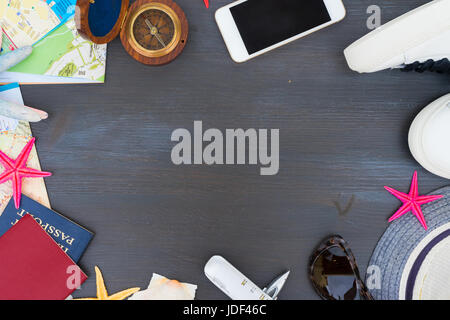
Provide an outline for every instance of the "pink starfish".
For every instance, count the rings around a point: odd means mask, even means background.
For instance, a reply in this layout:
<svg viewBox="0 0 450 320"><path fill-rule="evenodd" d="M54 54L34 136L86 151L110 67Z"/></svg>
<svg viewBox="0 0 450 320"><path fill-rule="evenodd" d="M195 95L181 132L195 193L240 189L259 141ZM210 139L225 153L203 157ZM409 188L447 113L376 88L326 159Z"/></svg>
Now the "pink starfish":
<svg viewBox="0 0 450 320"><path fill-rule="evenodd" d="M420 206L427 203L440 199L444 196L440 195L420 196L418 192L417 171L415 171L413 177L410 189L409 194L403 193L386 186L385 187L386 190L403 202L403 204L394 215L390 217L389 222L391 222L394 220L411 211L416 217L425 229L426 230L428 229Z"/></svg>
<svg viewBox="0 0 450 320"><path fill-rule="evenodd" d="M19 208L21 196L22 182L22 178L29 177L33 178L50 176L52 174L49 172L45 172L30 168L26 167L29 155L33 147L36 138L32 138L26 145L19 155L16 160L9 158L4 152L0 151L0 162L4 168L4 172L0 176L0 184L12 179L13 191L13 195L16 208Z"/></svg>

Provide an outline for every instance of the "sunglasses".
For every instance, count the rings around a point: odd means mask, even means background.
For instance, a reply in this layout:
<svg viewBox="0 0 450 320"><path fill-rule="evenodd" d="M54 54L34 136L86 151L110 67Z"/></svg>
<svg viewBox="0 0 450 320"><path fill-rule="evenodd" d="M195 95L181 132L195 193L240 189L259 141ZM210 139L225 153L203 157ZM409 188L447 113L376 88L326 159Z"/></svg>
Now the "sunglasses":
<svg viewBox="0 0 450 320"><path fill-rule="evenodd" d="M311 258L310 267L310 278L315 289L322 299L329 300L373 300L373 299L360 277L356 261L346 241L341 236L332 236L324 241L317 249Z"/></svg>

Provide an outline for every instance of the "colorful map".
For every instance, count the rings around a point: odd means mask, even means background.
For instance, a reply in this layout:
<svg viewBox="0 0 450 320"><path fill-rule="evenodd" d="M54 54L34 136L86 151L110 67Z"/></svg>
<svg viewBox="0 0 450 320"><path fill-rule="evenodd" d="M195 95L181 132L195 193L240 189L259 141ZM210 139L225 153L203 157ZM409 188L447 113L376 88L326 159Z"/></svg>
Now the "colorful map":
<svg viewBox="0 0 450 320"><path fill-rule="evenodd" d="M81 37L76 30L74 19L72 18L33 46L33 52L27 59L7 71L50 76L82 78L92 82L104 82L106 63L106 45L98 45ZM4 41L2 47L8 45L4 35Z"/></svg>
<svg viewBox="0 0 450 320"><path fill-rule="evenodd" d="M25 121L17 121L17 123L14 130L6 131L0 131L0 149L12 158L16 158L22 149L32 137L31 129L29 123ZM23 181L23 193L33 199L50 208L49 200L45 184L43 178L32 178L34 179L25 178ZM23 104L23 102L19 86L16 84L8 84L10 85L0 86L0 97L3 99ZM11 180L0 185L0 216L8 203L13 193ZM40 164L37 152L35 147L32 149L28 162L29 167L40 170ZM0 173L3 169L0 165Z"/></svg>
<svg viewBox="0 0 450 320"><path fill-rule="evenodd" d="M11 46L9 49L13 50L15 48L34 44L61 24L65 22L73 16L76 0L2 0L0 6L0 17L2 17L2 28L4 33L8 39Z"/></svg>

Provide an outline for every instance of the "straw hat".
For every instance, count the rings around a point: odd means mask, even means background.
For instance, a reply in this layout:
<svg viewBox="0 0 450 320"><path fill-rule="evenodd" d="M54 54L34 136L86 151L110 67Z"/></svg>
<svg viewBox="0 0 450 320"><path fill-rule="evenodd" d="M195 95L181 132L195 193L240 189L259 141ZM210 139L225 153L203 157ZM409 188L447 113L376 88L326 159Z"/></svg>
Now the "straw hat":
<svg viewBox="0 0 450 320"><path fill-rule="evenodd" d="M450 299L450 187L445 187L430 194L445 196L442 199L423 205L422 209L428 226L428 232L423 228L414 215L410 214L405 215L391 223L379 241L370 260L366 282L375 300L403 300L416 299L421 300Z"/></svg>

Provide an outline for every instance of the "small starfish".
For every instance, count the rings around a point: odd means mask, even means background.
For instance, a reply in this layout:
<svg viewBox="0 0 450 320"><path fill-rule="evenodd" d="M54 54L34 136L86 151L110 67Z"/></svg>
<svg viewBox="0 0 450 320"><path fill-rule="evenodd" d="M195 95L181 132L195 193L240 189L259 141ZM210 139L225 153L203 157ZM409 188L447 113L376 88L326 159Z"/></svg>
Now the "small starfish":
<svg viewBox="0 0 450 320"><path fill-rule="evenodd" d="M27 161L34 144L36 138L32 138L26 145L19 155L16 160L9 158L4 152L0 151L0 162L4 168L4 172L0 176L0 184L12 179L13 194L15 206L17 208L19 208L21 196L22 184L22 179L28 177L32 178L52 176L50 172L45 172L30 168L26 167Z"/></svg>
<svg viewBox="0 0 450 320"><path fill-rule="evenodd" d="M204 0L205 5L208 9L209 7L209 0Z"/></svg>
<svg viewBox="0 0 450 320"><path fill-rule="evenodd" d="M73 299L76 300L123 300L133 294L140 290L140 288L132 288L125 290L121 291L110 296L109 296L105 286L104 281L102 274L100 270L96 265L95 267L96 277L97 293L97 297L95 298L85 298Z"/></svg>
<svg viewBox="0 0 450 320"><path fill-rule="evenodd" d="M408 194L403 193L389 187L385 186L385 189L400 200L403 204L391 218L390 216L389 222L393 222L392 221L411 211L416 217L424 228L426 231L428 228L424 218L423 213L421 209L421 205L440 199L444 196L442 195L420 196L418 192L417 171L415 171L413 177L411 184L410 190Z"/></svg>

